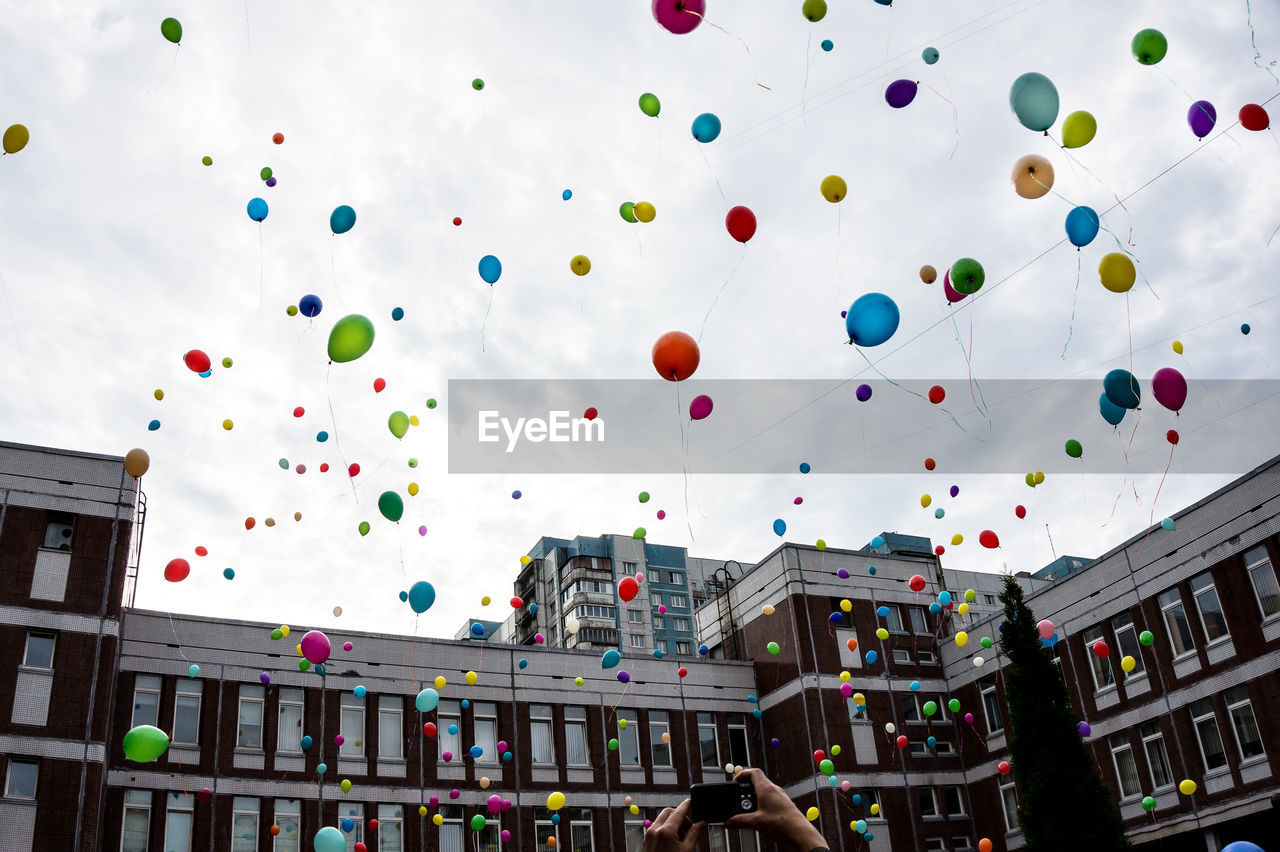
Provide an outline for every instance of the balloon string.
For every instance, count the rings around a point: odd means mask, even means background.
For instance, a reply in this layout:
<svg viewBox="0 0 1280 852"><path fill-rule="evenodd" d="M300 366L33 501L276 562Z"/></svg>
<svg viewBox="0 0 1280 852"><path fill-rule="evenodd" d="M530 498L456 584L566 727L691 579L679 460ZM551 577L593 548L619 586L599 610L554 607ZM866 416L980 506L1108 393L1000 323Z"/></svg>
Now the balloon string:
<svg viewBox="0 0 1280 852"><path fill-rule="evenodd" d="M1154 510L1164 483L1170 469L1176 445L1171 445L1169 459L1152 502L1149 517L1148 530L1146 534L1135 550L1135 554L1140 551L1154 530Z"/></svg>
<svg viewBox="0 0 1280 852"><path fill-rule="evenodd" d="M986 415L979 404L974 392L975 383L973 378L970 355L966 350L955 320L954 313L950 313L950 318L952 319L955 338L961 350L968 369L969 386L973 403L976 411L981 414ZM972 348L972 336L970 342L970 351ZM972 324L972 317L970 321Z"/></svg>
<svg viewBox="0 0 1280 852"><path fill-rule="evenodd" d="M958 109L955 103L943 95L937 89L926 83L925 86L936 95L951 106L953 115L953 121L955 133L955 144L948 159L953 159L958 150L961 138L960 133L958 113Z"/></svg>
<svg viewBox="0 0 1280 852"><path fill-rule="evenodd" d="M837 231L835 251L835 264L837 272L837 283L836 300L838 303L842 287L842 273L840 263L840 253L842 218L842 211L841 206L837 204Z"/></svg>
<svg viewBox="0 0 1280 852"><path fill-rule="evenodd" d="M1158 65L1153 65L1164 77L1190 100L1195 102L1195 98L1185 89L1170 76ZM1212 120L1216 120L1201 106L1202 112Z"/></svg>
<svg viewBox="0 0 1280 852"><path fill-rule="evenodd" d="M706 314L702 323L697 340L700 344L708 320L720 297L741 264L745 258L746 246L745 241L742 245L743 250L739 259L732 269L716 296Z"/></svg>
<svg viewBox="0 0 1280 852"><path fill-rule="evenodd" d="M260 276L259 280L260 290L260 298L258 310L260 312L263 305L264 293L264 263L263 232L263 226L261 221L259 221L260 253Z"/></svg>
<svg viewBox="0 0 1280 852"><path fill-rule="evenodd" d="M482 352L485 352L485 329L487 324L487 320L493 304L494 292L493 286L491 283L491 296L482 323L481 334Z"/></svg>
<svg viewBox="0 0 1280 852"><path fill-rule="evenodd" d="M806 62L804 82L802 92L802 107L801 114L802 120L807 128L807 119L806 115L807 105L807 86L813 57L812 46L812 29L810 29L806 50Z"/></svg>
<svg viewBox="0 0 1280 852"><path fill-rule="evenodd" d="M1073 335L1073 327L1077 309L1079 289L1080 285L1082 260L1079 250L1077 248L1077 275L1073 300L1073 305L1071 315L1069 322L1068 336L1060 356L1060 360L1065 360L1066 352Z"/></svg>
<svg viewBox="0 0 1280 852"><path fill-rule="evenodd" d="M707 167L713 178L725 204L728 204L726 195L715 171L707 157L702 143L696 143Z"/></svg>
<svg viewBox="0 0 1280 852"><path fill-rule="evenodd" d="M148 95L157 92L167 80L176 64L176 60L181 47L181 44L175 45L175 51L169 68L154 88L145 93Z"/></svg>
<svg viewBox="0 0 1280 852"><path fill-rule="evenodd" d="M1070 160L1081 167L1085 172L1112 194L1120 208L1125 212L1129 219L1129 229L1128 244L1134 247L1133 236L1133 222L1131 213L1117 193L1082 162L1072 154L1066 146L1059 143L1046 131L1046 136L1059 147Z"/></svg>
<svg viewBox="0 0 1280 852"><path fill-rule="evenodd" d="M861 348L855 346L854 348L874 372L891 385L909 394L927 402L929 401L927 397L896 382L882 372L875 363L871 362ZM948 408L941 406L936 406L946 414L957 428L962 432L973 437L981 443L986 443L979 437L973 435L961 425L955 416Z"/></svg>
<svg viewBox="0 0 1280 852"><path fill-rule="evenodd" d="M336 424L336 417L329 388L329 383L332 367L332 361L330 361L326 373L326 395L331 418L335 447L343 464L343 471L347 476L352 488L353 494L358 506L358 496L353 478L350 473L350 468L341 449L339 434Z"/></svg>
<svg viewBox="0 0 1280 852"><path fill-rule="evenodd" d="M971 383L977 388L978 397L981 402L984 416L988 419L988 424L990 429L989 412L989 408L986 402L980 383L972 377L971 357L974 349L973 332L973 319L971 314L970 318L969 351L970 360L968 365Z"/></svg>
<svg viewBox="0 0 1280 852"><path fill-rule="evenodd" d="M682 11L696 16L712 27L739 41L743 46L747 53L752 66L752 73L753 79L756 85L768 91L773 91L770 87L760 82L756 76L755 62L749 46L746 41L722 27L707 19L702 14L686 8L681 10Z"/></svg>
<svg viewBox="0 0 1280 852"><path fill-rule="evenodd" d="M251 54L252 50L250 36L250 26L249 15L248 0L245 0L244 5L245 16L246 38L247 52Z"/></svg>
<svg viewBox="0 0 1280 852"><path fill-rule="evenodd" d="M1252 12L1250 0L1245 0L1247 13L1247 25L1250 31L1251 43L1254 49L1254 64L1261 69L1267 72L1277 84L1280 84L1280 79L1271 68L1276 65L1276 60L1273 60L1265 66L1261 64L1262 55L1256 43L1256 33L1252 23Z"/></svg>
<svg viewBox="0 0 1280 852"><path fill-rule="evenodd" d="M174 626L171 613L166 613L168 617L169 623L180 655L186 663L190 666L190 660L185 655L182 649L181 643L177 635L175 626Z"/></svg>

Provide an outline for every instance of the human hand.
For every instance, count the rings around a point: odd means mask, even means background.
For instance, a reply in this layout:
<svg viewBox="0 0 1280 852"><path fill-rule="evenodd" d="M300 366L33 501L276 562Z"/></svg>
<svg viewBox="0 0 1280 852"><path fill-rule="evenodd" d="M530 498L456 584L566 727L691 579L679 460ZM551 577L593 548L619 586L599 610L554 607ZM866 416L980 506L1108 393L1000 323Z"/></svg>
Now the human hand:
<svg viewBox="0 0 1280 852"><path fill-rule="evenodd" d="M750 780L755 788L758 806L756 812L734 815L726 821L726 825L733 827L750 828L770 839L806 852L827 847L826 841L812 824L804 816L781 788L768 779L760 769L745 769L734 780Z"/></svg>
<svg viewBox="0 0 1280 852"><path fill-rule="evenodd" d="M689 817L692 800L686 799L675 808L665 808L652 823L644 835L643 848L644 852L692 852L696 847L707 825L703 822L691 823Z"/></svg>

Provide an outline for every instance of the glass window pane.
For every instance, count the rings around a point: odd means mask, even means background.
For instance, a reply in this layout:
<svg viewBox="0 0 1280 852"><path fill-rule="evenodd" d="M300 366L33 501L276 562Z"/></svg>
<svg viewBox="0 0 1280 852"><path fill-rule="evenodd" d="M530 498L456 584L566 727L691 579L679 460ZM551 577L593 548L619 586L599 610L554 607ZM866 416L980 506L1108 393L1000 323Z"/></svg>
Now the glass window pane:
<svg viewBox="0 0 1280 852"><path fill-rule="evenodd" d="M150 812L147 808L125 807L122 834L121 852L147 852L149 835Z"/></svg>
<svg viewBox="0 0 1280 852"><path fill-rule="evenodd" d="M728 847L727 830L722 826L708 826L707 831L710 849L714 852L728 852L729 846Z"/></svg>
<svg viewBox="0 0 1280 852"><path fill-rule="evenodd" d="M1205 590L1198 593L1196 599L1208 641L1210 642L1228 635L1227 627L1221 604L1214 587L1210 584Z"/></svg>
<svg viewBox="0 0 1280 852"><path fill-rule="evenodd" d="M714 719L710 714L698 713L698 734L702 766L707 767L716 767L720 766Z"/></svg>
<svg viewBox="0 0 1280 852"><path fill-rule="evenodd" d="M241 700L239 708L239 718L237 742L237 747L246 748L262 748L261 732L262 726L263 702L255 700Z"/></svg>
<svg viewBox="0 0 1280 852"><path fill-rule="evenodd" d="M626 729L620 728L616 731L619 744L619 761L622 766L640 766L638 743L638 728L635 711L619 711L618 716L619 720L626 719L628 723Z"/></svg>
<svg viewBox="0 0 1280 852"><path fill-rule="evenodd" d="M232 831L232 852L257 852L257 816L253 814L238 813L233 816Z"/></svg>
<svg viewBox="0 0 1280 852"><path fill-rule="evenodd" d="M918 787L916 789L921 816L928 817L937 816L937 811L936 802L933 789L930 787Z"/></svg>
<svg viewBox="0 0 1280 852"><path fill-rule="evenodd" d="M381 758L399 759L403 757L404 739L402 729L402 713L398 711L379 710L379 730L378 751Z"/></svg>
<svg viewBox="0 0 1280 852"><path fill-rule="evenodd" d="M299 704L285 704L281 703L279 710L277 749L283 751L300 751L301 747L303 707Z"/></svg>
<svg viewBox="0 0 1280 852"><path fill-rule="evenodd" d="M38 771L38 763L30 760L20 760L11 758L9 761L7 783L5 794L9 797L20 798L34 798L36 794Z"/></svg>
<svg viewBox="0 0 1280 852"><path fill-rule="evenodd" d="M1250 704L1244 704L1235 708L1230 711L1240 749L1242 760L1261 755L1264 751L1260 735L1252 709Z"/></svg>
<svg viewBox="0 0 1280 852"><path fill-rule="evenodd" d="M175 716L173 742L184 744L198 744L198 728L200 704L200 697L196 695L180 695L176 696L175 707Z"/></svg>
<svg viewBox="0 0 1280 852"><path fill-rule="evenodd" d="M1245 553L1245 562L1264 618L1280 612L1280 591L1275 572L1265 547L1257 547Z"/></svg>
<svg viewBox="0 0 1280 852"><path fill-rule="evenodd" d="M572 852L593 852L592 841L592 832L590 822L581 822L575 821L571 827L571 842Z"/></svg>
<svg viewBox="0 0 1280 852"><path fill-rule="evenodd" d="M34 633L28 635L24 664L28 667L46 669L52 668L55 639L53 635Z"/></svg>
<svg viewBox="0 0 1280 852"><path fill-rule="evenodd" d="M160 697L158 692L142 691L136 691L135 697L132 726L147 725L156 726L158 722L159 704Z"/></svg>
<svg viewBox="0 0 1280 852"><path fill-rule="evenodd" d="M344 741L339 750L340 755L351 756L362 756L364 752L364 708L344 707L341 710L341 720L340 731L344 737Z"/></svg>
<svg viewBox="0 0 1280 852"><path fill-rule="evenodd" d="M1197 722L1196 726L1206 767L1210 770L1225 766L1227 762L1225 751L1215 717L1211 716Z"/></svg>
<svg viewBox="0 0 1280 852"><path fill-rule="evenodd" d="M482 752L479 762L493 762L497 760L496 749L496 722L491 719L475 719L474 723L475 729L475 745L481 746Z"/></svg>
<svg viewBox="0 0 1280 852"><path fill-rule="evenodd" d="M746 729L739 727L729 727L730 760L737 766L750 766Z"/></svg>
<svg viewBox="0 0 1280 852"><path fill-rule="evenodd" d="M551 723L547 720L531 720L531 755L533 763L552 763Z"/></svg>
<svg viewBox="0 0 1280 852"><path fill-rule="evenodd" d="M191 852L191 836L193 820L193 814L189 811L168 811L166 817L165 842L165 852Z"/></svg>
<svg viewBox="0 0 1280 852"><path fill-rule="evenodd" d="M639 823L627 822L624 828L624 836L626 852L642 852L643 843L645 830L643 824Z"/></svg>
<svg viewBox="0 0 1280 852"><path fill-rule="evenodd" d="M1176 657L1194 650L1194 644L1184 606L1179 597L1176 603L1170 605L1164 609L1164 617L1172 648ZM1177 591L1175 588L1172 592L1176 595Z"/></svg>
<svg viewBox="0 0 1280 852"><path fill-rule="evenodd" d="M1172 773L1166 749L1162 737L1157 736L1144 742L1149 765L1151 770L1153 785L1158 788L1173 784Z"/></svg>
<svg viewBox="0 0 1280 852"><path fill-rule="evenodd" d="M588 764L585 723L578 721L568 721L565 728L567 753L566 758L569 765L581 766Z"/></svg>

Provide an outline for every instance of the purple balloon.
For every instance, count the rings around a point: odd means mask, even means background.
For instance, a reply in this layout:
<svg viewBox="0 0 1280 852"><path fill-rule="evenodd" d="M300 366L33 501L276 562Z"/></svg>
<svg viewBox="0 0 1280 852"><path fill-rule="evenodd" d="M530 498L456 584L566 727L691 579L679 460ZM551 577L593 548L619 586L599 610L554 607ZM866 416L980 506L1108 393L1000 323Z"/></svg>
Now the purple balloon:
<svg viewBox="0 0 1280 852"><path fill-rule="evenodd" d="M842 579L848 579L850 575L847 569L841 568L836 571L838 577Z"/></svg>
<svg viewBox="0 0 1280 852"><path fill-rule="evenodd" d="M966 712L964 717L966 724L973 724L974 720L974 715L970 712Z"/></svg>
<svg viewBox="0 0 1280 852"><path fill-rule="evenodd" d="M856 397L859 402L867 402L872 396L872 388L866 384L860 384L856 391Z"/></svg>
<svg viewBox="0 0 1280 852"><path fill-rule="evenodd" d="M323 632L314 630L307 633L302 637L301 646L303 656L314 665L324 664L330 656L332 650L330 640Z"/></svg>
<svg viewBox="0 0 1280 852"><path fill-rule="evenodd" d="M949 492L951 497L954 498L958 495L959 489L957 485L952 485Z"/></svg>
<svg viewBox="0 0 1280 852"><path fill-rule="evenodd" d="M273 187L277 184L277 180L274 176L267 179L265 183L269 187Z"/></svg>
<svg viewBox="0 0 1280 852"><path fill-rule="evenodd" d="M259 677L262 684L267 685L270 683L270 675L266 672L262 672Z"/></svg>
<svg viewBox="0 0 1280 852"><path fill-rule="evenodd" d="M1078 723L1077 728L1078 732L1081 737L1089 737L1091 734L1091 726L1086 722L1082 721Z"/></svg>
<svg viewBox="0 0 1280 852"><path fill-rule="evenodd" d="M1202 139L1210 133L1216 124L1216 111L1212 104L1205 100L1195 101L1188 111L1187 119L1191 129L1198 138Z"/></svg>
<svg viewBox="0 0 1280 852"><path fill-rule="evenodd" d="M905 79L895 81L888 86L885 92L885 101L892 107L896 109L904 108L914 100L918 90L917 82Z"/></svg>
<svg viewBox="0 0 1280 852"><path fill-rule="evenodd" d="M624 670L620 670L617 674L617 679L620 683L627 684L630 680L630 676L628 672Z"/></svg>
<svg viewBox="0 0 1280 852"><path fill-rule="evenodd" d="M704 419L710 415L713 409L713 400L706 394L696 396L690 403L689 410L689 414L692 420L699 421Z"/></svg>

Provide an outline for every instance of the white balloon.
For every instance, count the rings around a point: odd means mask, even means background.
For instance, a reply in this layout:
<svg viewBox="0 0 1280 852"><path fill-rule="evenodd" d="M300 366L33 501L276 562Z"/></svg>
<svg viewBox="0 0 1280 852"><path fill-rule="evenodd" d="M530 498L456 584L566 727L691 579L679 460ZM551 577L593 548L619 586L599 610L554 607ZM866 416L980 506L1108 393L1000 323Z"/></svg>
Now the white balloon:
<svg viewBox="0 0 1280 852"><path fill-rule="evenodd" d="M578 618L574 616L568 616L565 621L566 635L573 635L577 633L580 627L580 623Z"/></svg>
<svg viewBox="0 0 1280 852"><path fill-rule="evenodd" d="M984 665L985 659L981 656L975 656L973 659L973 663L975 667L980 667Z"/></svg>
<svg viewBox="0 0 1280 852"><path fill-rule="evenodd" d="M887 733L892 734L896 731L896 726L892 723L886 723L884 727Z"/></svg>

